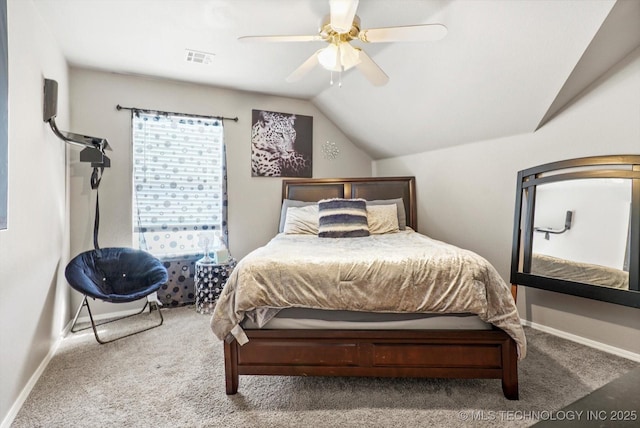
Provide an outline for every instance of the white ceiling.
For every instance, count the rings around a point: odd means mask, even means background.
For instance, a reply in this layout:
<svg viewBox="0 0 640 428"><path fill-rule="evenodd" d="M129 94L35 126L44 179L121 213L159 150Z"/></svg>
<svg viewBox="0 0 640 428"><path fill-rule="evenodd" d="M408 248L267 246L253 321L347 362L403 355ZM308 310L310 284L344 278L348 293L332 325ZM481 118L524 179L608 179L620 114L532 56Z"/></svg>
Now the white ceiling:
<svg viewBox="0 0 640 428"><path fill-rule="evenodd" d="M569 99L597 77L586 72L578 88L560 98L559 93L571 88L569 77L578 74L577 66L616 3L612 0L361 0L358 12L364 28L431 23L440 23L448 26L448 35L441 41L358 45L366 51L391 79L386 86L374 87L354 68L342 75L342 87L329 85L329 72L317 68L296 84L285 83L285 78L316 50L324 46L324 42L290 43L240 43L236 38L247 35L281 35L316 34L321 19L329 10L327 0L33 0L45 23L50 27L70 65L117 72L174 79L222 87L310 100L355 143L375 158L415 153L461 144L534 131L545 117L555 99ZM185 48L216 54L210 65L186 63ZM631 22L638 24L640 9L638 0L619 0L618 4L632 5ZM599 64L598 75L631 50L606 59L610 64ZM640 26L633 25L631 33L640 33ZM614 30L620 26L615 22L608 26Z"/></svg>

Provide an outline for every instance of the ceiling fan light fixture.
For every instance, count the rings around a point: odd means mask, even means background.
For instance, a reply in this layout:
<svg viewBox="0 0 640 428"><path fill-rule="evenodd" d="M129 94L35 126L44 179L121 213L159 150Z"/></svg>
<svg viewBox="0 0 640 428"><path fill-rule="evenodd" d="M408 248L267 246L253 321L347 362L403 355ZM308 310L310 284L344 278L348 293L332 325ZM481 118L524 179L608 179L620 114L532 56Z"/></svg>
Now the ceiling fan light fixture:
<svg viewBox="0 0 640 428"><path fill-rule="evenodd" d="M345 71L357 65L361 62L359 55L359 51L348 43L344 42L338 44L332 43L318 53L318 61L326 70L338 72Z"/></svg>
<svg viewBox="0 0 640 428"><path fill-rule="evenodd" d="M357 65L361 62L359 52L360 51L356 49L349 43L342 43L340 46L341 61L343 66L343 72Z"/></svg>
<svg viewBox="0 0 640 428"><path fill-rule="evenodd" d="M340 71L339 66L338 55L339 53L337 45L331 44L326 47L322 49L318 54L318 62L326 69L332 71Z"/></svg>

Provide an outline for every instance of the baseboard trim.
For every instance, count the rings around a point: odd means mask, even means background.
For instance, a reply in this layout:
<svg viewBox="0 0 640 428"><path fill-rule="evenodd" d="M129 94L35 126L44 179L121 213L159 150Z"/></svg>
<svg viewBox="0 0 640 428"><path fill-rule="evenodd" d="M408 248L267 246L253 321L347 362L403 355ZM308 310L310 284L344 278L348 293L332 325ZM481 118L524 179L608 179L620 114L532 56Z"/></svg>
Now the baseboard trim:
<svg viewBox="0 0 640 428"><path fill-rule="evenodd" d="M634 361L640 362L640 354L629 351L589 339L550 327L539 324L525 319L521 319L522 325L526 326L578 343L615 355Z"/></svg>
<svg viewBox="0 0 640 428"><path fill-rule="evenodd" d="M7 414L0 424L0 428L9 428L36 384L60 346L62 342L70 333L72 320L69 320L57 339L50 349L48 353L31 377L18 396ZM139 313L140 309L132 309L130 310L113 312L105 314L96 315L94 318L96 321ZM89 323L90 321L88 316L78 318L78 323L84 322Z"/></svg>
<svg viewBox="0 0 640 428"><path fill-rule="evenodd" d="M49 363L55 354L66 334L70 330L71 324L69 322L64 329L36 370L33 374L16 399L9 411L0 425L0 428L9 428L39 379L47 367Z"/></svg>

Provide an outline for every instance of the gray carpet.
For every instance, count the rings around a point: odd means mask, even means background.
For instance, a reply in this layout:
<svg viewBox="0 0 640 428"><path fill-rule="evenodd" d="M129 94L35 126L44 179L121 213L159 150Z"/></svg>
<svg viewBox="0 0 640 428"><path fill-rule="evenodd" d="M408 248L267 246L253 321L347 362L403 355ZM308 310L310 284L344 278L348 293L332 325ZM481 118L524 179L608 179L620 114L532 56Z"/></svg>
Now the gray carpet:
<svg viewBox="0 0 640 428"><path fill-rule="evenodd" d="M209 316L197 314L192 306L162 310L166 321L162 327L106 345L98 345L90 333L71 335L65 339L13 423L13 427L353 427L390 427L529 426L536 422L534 415L559 409L634 368L640 364L527 328L529 346L528 357L520 363L520 401L508 401L503 397L500 380L475 380L328 378L241 376L239 392L236 396L225 396L222 346L209 330Z"/></svg>

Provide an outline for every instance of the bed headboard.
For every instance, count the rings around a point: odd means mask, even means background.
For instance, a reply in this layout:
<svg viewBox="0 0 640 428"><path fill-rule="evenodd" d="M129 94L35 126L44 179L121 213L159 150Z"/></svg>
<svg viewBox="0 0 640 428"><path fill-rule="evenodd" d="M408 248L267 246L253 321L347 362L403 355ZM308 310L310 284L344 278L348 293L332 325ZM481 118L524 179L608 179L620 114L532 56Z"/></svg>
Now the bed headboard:
<svg viewBox="0 0 640 428"><path fill-rule="evenodd" d="M415 188L415 177L368 177L366 178L328 178L306 179L285 179L282 183L282 199L291 199L303 201L317 201L328 198L361 198L369 200L403 198L407 219L407 225L417 231L417 212Z"/></svg>

